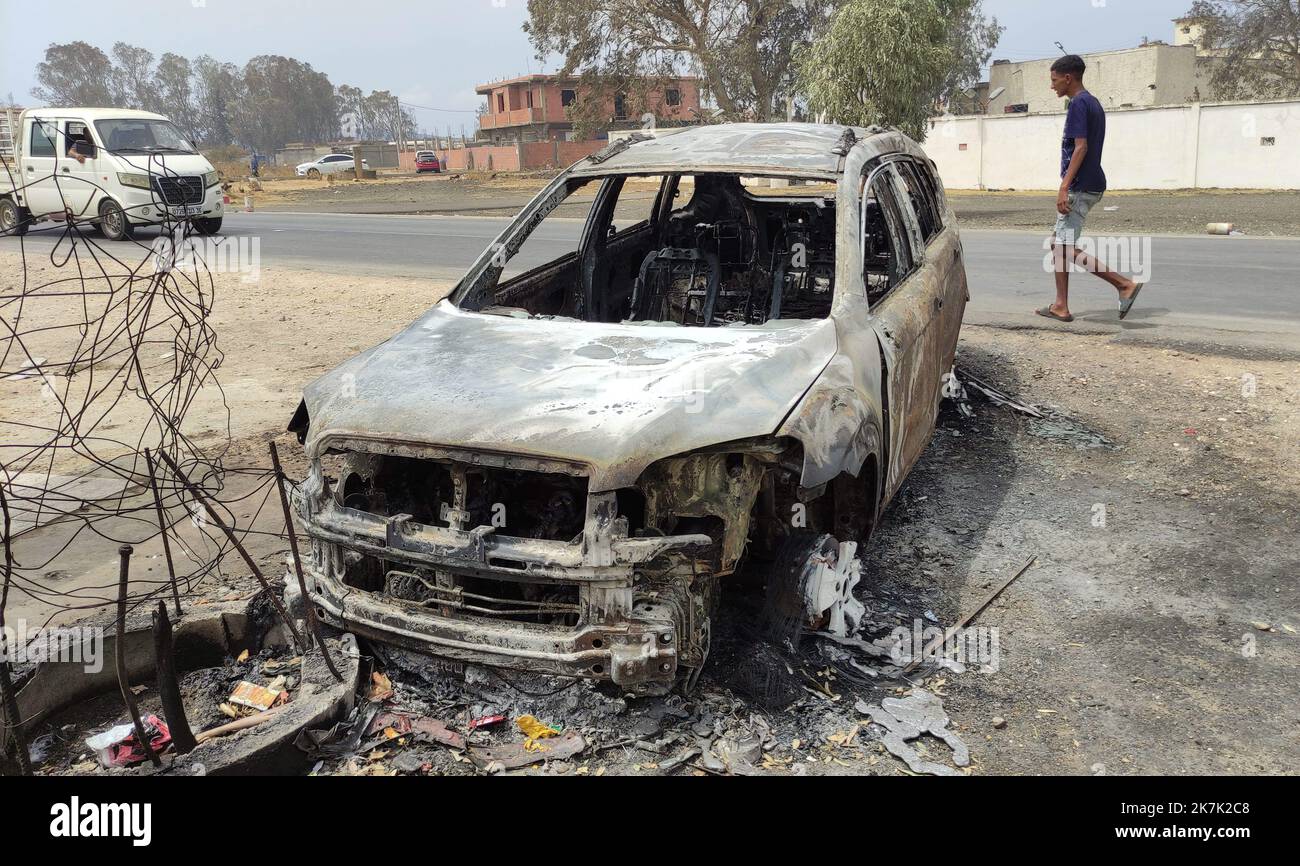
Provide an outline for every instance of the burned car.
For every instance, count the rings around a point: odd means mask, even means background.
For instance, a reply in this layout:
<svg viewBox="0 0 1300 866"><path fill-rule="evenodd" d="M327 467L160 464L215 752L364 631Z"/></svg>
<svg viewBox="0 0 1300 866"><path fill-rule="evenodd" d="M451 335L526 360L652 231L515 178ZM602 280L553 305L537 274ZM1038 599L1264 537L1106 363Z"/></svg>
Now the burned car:
<svg viewBox="0 0 1300 866"><path fill-rule="evenodd" d="M932 435L945 372L951 368L967 295L960 239L933 166L917 145L899 132L814 124L737 124L688 128L619 140L558 174L487 248L449 295L406 329L313 382L290 425L305 446L312 470L294 494L295 510L311 546L306 560L310 602L326 622L450 661L609 680L636 695L692 685L707 657L721 584L747 561L793 592L810 624L852 628L856 544L864 541Z"/></svg>

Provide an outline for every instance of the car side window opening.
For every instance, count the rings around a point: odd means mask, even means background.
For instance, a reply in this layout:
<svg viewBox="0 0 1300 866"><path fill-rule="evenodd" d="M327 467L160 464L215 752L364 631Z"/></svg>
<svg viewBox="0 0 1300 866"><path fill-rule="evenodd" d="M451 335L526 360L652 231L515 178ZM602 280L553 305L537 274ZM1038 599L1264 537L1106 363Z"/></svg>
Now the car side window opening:
<svg viewBox="0 0 1300 866"><path fill-rule="evenodd" d="M894 192L895 209L901 218L906 240L908 244L911 270L919 267L925 255L926 242L923 236L920 222L905 186L900 176L897 163L889 165L890 182Z"/></svg>
<svg viewBox="0 0 1300 866"><path fill-rule="evenodd" d="M52 157L56 156L55 140L58 136L57 127L57 121L45 121L37 119L31 123L31 138L29 148L29 156L36 157Z"/></svg>
<svg viewBox="0 0 1300 866"><path fill-rule="evenodd" d="M931 191L921 179L921 172L914 162L904 160L894 163L898 178L905 193L909 204L917 219L923 241L927 243L939 232L939 223L938 210Z"/></svg>
<svg viewBox="0 0 1300 866"><path fill-rule="evenodd" d="M78 121L67 121L64 128L64 152L71 152L75 143L80 142L91 146L93 152L94 142L86 123Z"/></svg>
<svg viewBox="0 0 1300 866"><path fill-rule="evenodd" d="M663 176L655 176L650 178L636 177L627 178L617 196L616 205L612 213L610 234L615 235L647 225L653 220L663 182Z"/></svg>
<svg viewBox="0 0 1300 866"><path fill-rule="evenodd" d="M913 268L914 259L904 219L899 206L889 170L881 167L864 179L860 210L862 258L869 305L873 306L903 281Z"/></svg>
<svg viewBox="0 0 1300 866"><path fill-rule="evenodd" d="M940 231L944 228L943 217L945 207L941 185L932 166L928 162L913 164L923 185L926 189L934 212L936 231Z"/></svg>
<svg viewBox="0 0 1300 866"><path fill-rule="evenodd" d="M584 209L570 198L587 180L570 182L568 192L543 216L534 215L500 251L507 256L498 274L484 273L462 301L467 307L486 290L496 301L481 306L520 309L535 315L559 315L595 322L660 322L699 327L763 323L773 319L826 318L830 313L834 289L836 220L834 184L788 186L728 173L682 177L676 174L597 178L601 186L593 208L587 200L587 222L579 243L574 226L561 218L580 215Z"/></svg>
<svg viewBox="0 0 1300 866"><path fill-rule="evenodd" d="M939 176L930 160L927 160L917 164L917 169L924 184L930 192L930 198L935 205L935 212L939 219L939 227L942 231L944 227L944 184L939 182Z"/></svg>

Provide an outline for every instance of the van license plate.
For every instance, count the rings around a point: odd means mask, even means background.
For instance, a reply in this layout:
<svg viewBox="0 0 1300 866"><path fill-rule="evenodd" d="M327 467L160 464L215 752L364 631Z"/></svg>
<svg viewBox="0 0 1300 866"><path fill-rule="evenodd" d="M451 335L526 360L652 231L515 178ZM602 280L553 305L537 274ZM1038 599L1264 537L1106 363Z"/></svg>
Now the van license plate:
<svg viewBox="0 0 1300 866"><path fill-rule="evenodd" d="M202 205L194 205L190 206L178 206L170 208L171 215L176 216L194 216L202 213Z"/></svg>

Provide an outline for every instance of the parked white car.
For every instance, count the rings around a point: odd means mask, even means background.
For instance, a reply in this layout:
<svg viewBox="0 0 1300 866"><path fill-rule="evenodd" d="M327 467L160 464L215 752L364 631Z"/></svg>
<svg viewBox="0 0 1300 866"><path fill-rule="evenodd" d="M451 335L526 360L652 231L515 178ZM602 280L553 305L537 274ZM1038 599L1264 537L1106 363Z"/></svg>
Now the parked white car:
<svg viewBox="0 0 1300 866"><path fill-rule="evenodd" d="M329 154L312 161L301 164L296 167L296 174L301 177L317 178L323 175L352 170L354 166L354 157L344 154ZM369 169L368 161L362 159L362 169Z"/></svg>
<svg viewBox="0 0 1300 866"><path fill-rule="evenodd" d="M173 123L161 114L123 109L65 107L4 113L9 149L0 155L0 234L24 234L30 225L56 216L95 224L109 240L127 240L138 225L157 224L169 217L190 219L198 233L212 234L220 230L223 216L223 195L217 171Z"/></svg>

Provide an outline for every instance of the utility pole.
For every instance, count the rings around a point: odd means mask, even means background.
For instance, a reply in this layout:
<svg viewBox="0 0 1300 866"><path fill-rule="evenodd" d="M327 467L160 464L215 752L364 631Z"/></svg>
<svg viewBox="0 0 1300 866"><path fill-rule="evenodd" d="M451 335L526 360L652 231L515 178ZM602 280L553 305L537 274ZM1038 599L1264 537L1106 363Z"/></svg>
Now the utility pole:
<svg viewBox="0 0 1300 866"><path fill-rule="evenodd" d="M406 148L406 142L404 126L404 119L400 102L396 96L393 96L393 104L395 112L395 123L397 131L398 146L399 152L405 152Z"/></svg>

